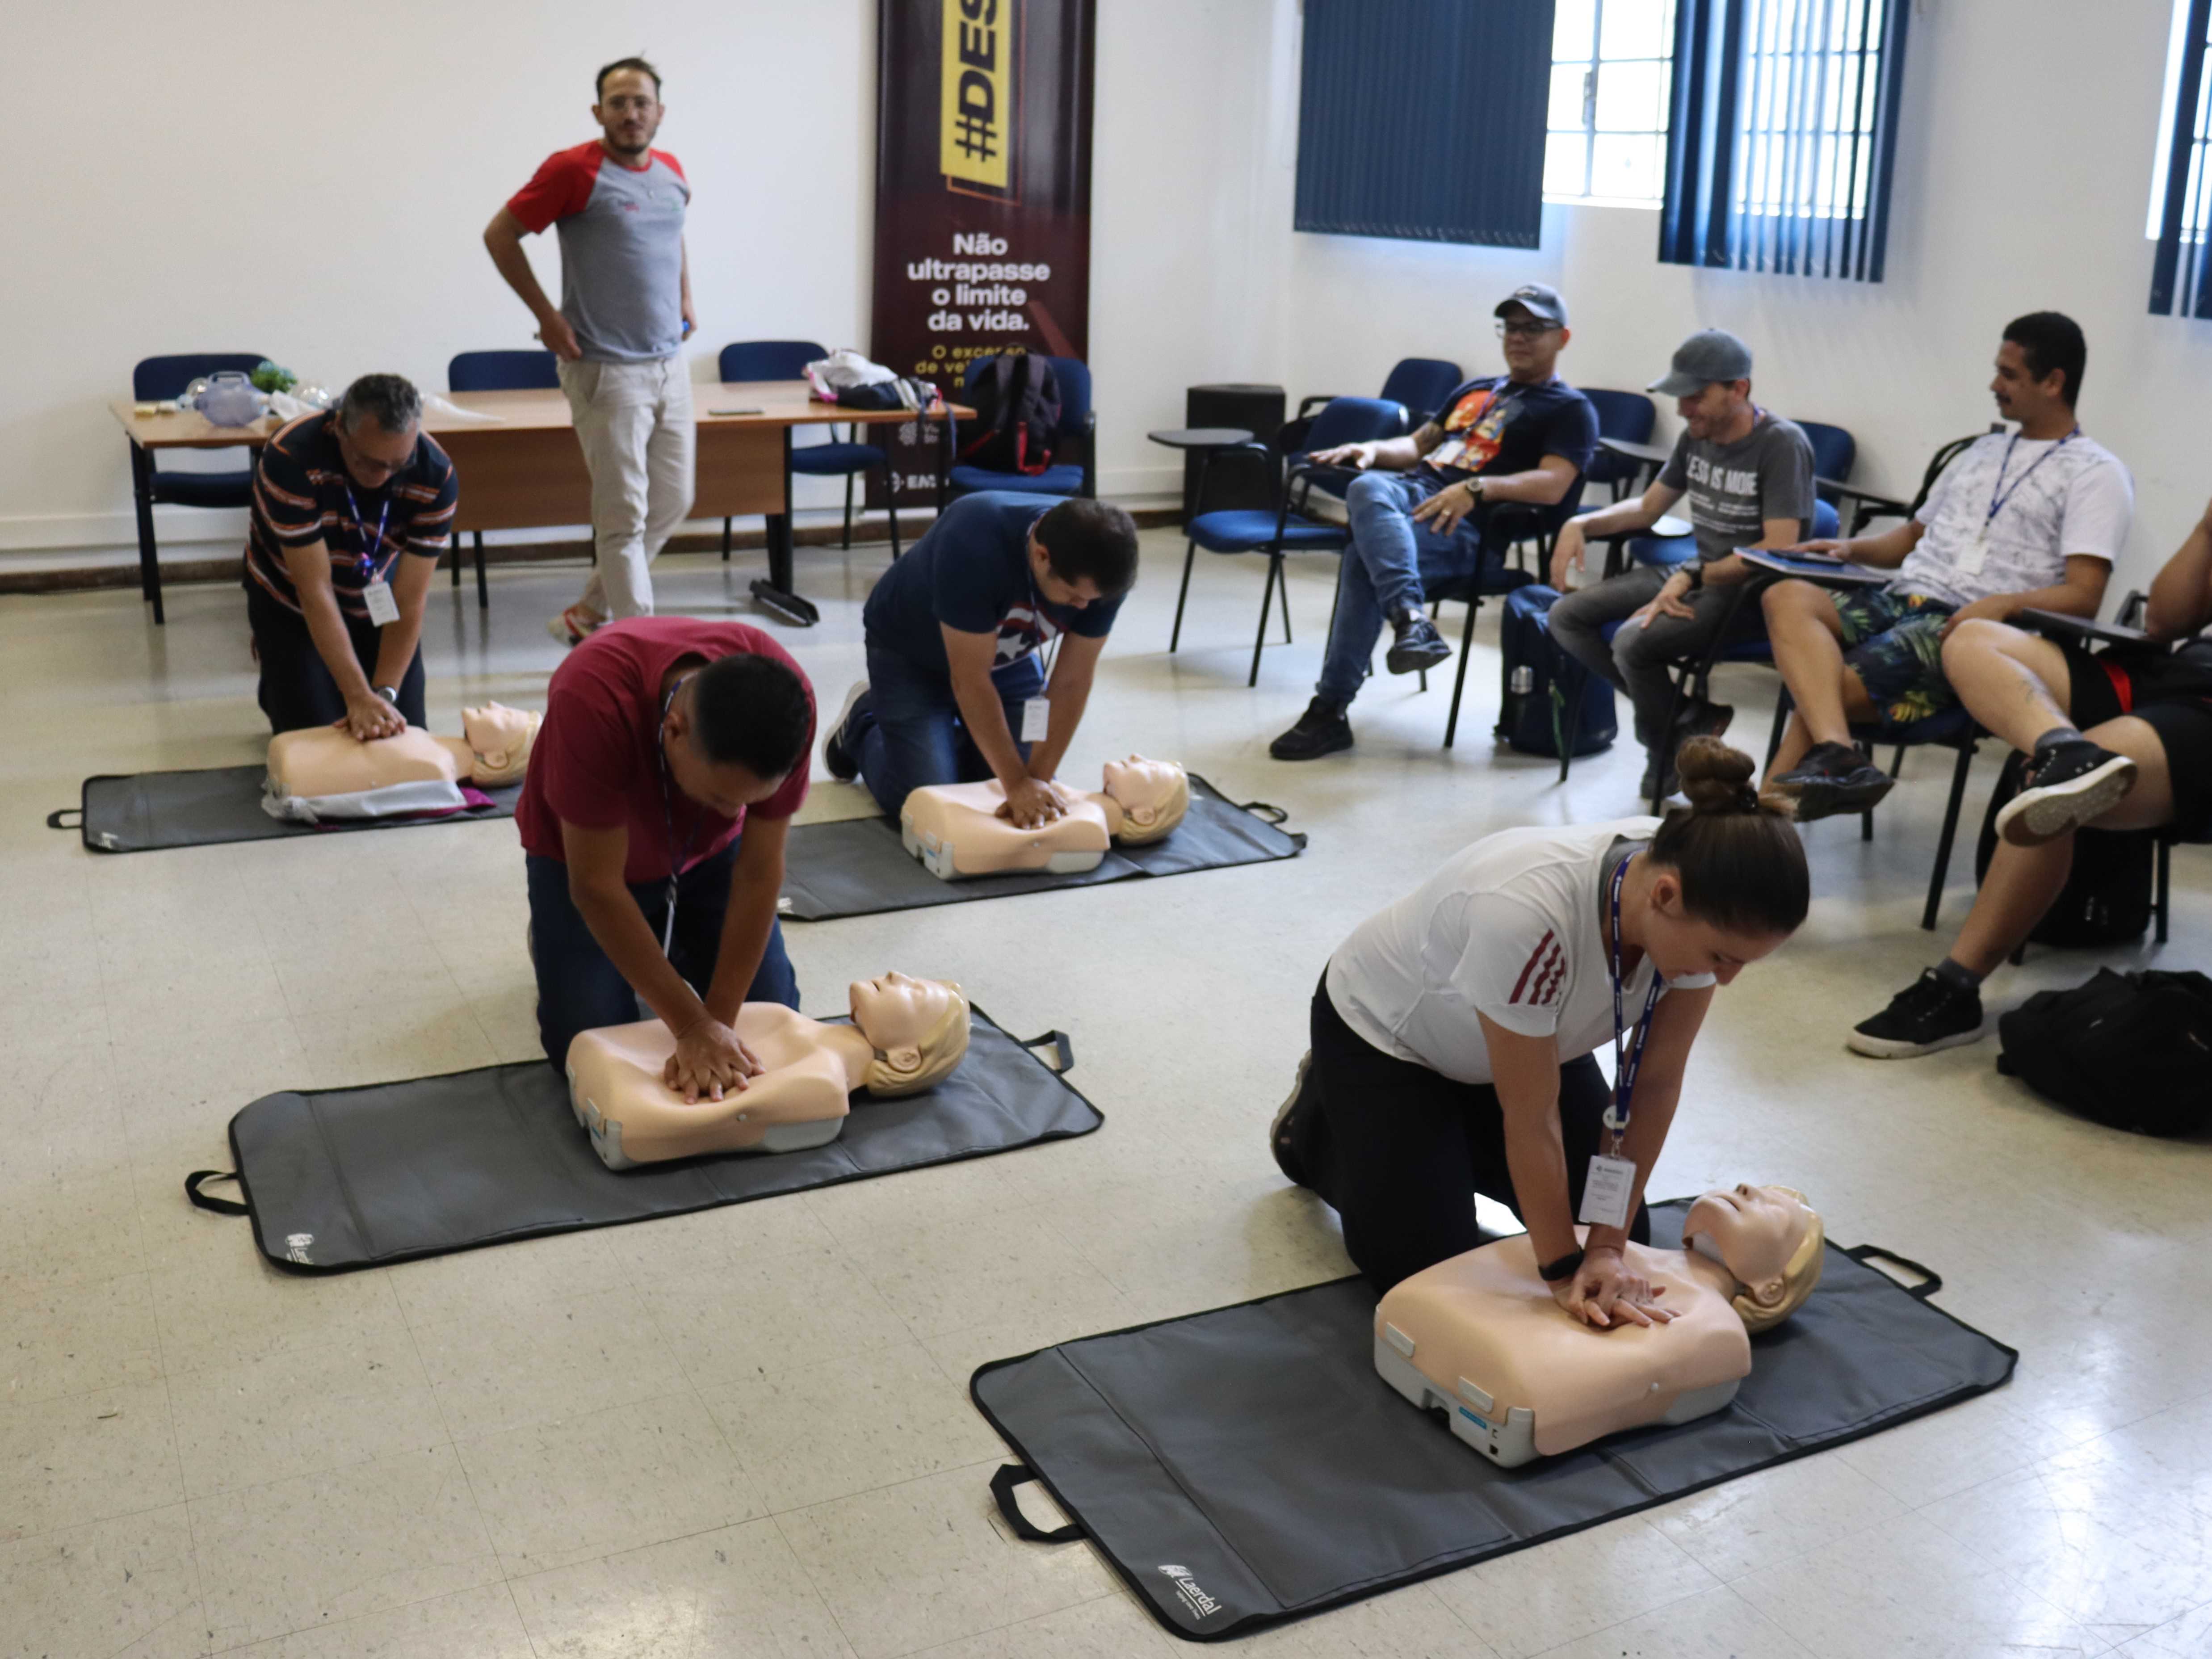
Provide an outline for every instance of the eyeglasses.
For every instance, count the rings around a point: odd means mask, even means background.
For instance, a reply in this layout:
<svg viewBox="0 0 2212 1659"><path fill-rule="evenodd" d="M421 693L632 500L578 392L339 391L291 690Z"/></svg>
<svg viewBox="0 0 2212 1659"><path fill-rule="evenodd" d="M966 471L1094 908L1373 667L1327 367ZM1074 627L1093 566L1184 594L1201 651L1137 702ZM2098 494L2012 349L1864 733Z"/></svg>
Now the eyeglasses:
<svg viewBox="0 0 2212 1659"><path fill-rule="evenodd" d="M1534 319L1509 321L1499 319L1495 325L1499 338L1512 338L1534 339L1553 331L1557 325L1550 323Z"/></svg>

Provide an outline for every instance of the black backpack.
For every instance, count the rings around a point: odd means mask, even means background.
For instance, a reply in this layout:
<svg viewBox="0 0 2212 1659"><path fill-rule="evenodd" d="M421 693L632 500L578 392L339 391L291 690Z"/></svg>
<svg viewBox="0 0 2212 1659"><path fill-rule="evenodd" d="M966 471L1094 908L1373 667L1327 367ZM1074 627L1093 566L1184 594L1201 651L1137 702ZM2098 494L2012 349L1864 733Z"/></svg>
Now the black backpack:
<svg viewBox="0 0 2212 1659"><path fill-rule="evenodd" d="M2199 972L2147 970L2122 974L2106 969L2073 989L2038 993L1998 1020L2002 1047L1997 1068L2086 1118L2114 1127L2158 1136L2193 1136L2212 1121L2212 981Z"/></svg>
<svg viewBox="0 0 2212 1659"><path fill-rule="evenodd" d="M1592 673L1554 640L1548 627L1548 612L1561 597L1553 587L1531 582L1510 592L1504 601L1501 623L1502 697L1495 735L1520 752L1558 759L1566 726L1579 698L1579 723L1570 741L1571 754L1577 757L1605 750L1614 741L1618 729L1613 687Z"/></svg>
<svg viewBox="0 0 2212 1659"><path fill-rule="evenodd" d="M961 448L959 459L964 464L997 471L1037 475L1049 467L1062 414L1060 394L1050 362L1022 350L996 355L967 386L967 401L976 410L975 434Z"/></svg>
<svg viewBox="0 0 2212 1659"><path fill-rule="evenodd" d="M2089 948L2130 943L2142 938L2153 915L2156 830L2116 831L2086 830L2075 833L2073 861L2066 885L2028 937L2031 941L2057 948ZM1996 814L2019 791L2026 757L2015 750L2008 759L1989 805L1977 851L1977 884L1984 877L1997 843Z"/></svg>

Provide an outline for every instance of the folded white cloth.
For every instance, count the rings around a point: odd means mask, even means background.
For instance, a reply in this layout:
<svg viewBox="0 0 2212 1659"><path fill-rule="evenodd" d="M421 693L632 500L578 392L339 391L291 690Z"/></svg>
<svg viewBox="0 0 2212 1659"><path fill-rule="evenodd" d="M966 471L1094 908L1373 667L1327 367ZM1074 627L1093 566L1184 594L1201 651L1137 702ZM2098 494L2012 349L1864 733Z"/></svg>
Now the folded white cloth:
<svg viewBox="0 0 2212 1659"><path fill-rule="evenodd" d="M877 385L898 379L894 370L869 360L853 349L838 349L825 358L805 365L805 375L819 390L824 388L833 392L855 386Z"/></svg>
<svg viewBox="0 0 2212 1659"><path fill-rule="evenodd" d="M265 813L278 820L310 823L342 819L368 819L465 808L469 803L458 785L442 780L407 782L352 793L316 797L288 796L278 793L272 781L265 781L261 804Z"/></svg>
<svg viewBox="0 0 2212 1659"><path fill-rule="evenodd" d="M422 399L424 412L443 419L496 423L503 422L505 417L480 410L465 408L453 403L443 395L431 393L424 396Z"/></svg>

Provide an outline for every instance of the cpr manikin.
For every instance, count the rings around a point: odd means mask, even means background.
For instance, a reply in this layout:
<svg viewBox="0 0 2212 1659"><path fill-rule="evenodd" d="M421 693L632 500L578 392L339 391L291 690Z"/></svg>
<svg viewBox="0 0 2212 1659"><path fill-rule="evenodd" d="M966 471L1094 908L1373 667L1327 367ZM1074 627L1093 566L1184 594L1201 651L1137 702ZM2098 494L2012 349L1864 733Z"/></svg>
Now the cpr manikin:
<svg viewBox="0 0 2212 1659"><path fill-rule="evenodd" d="M394 736L363 742L340 726L313 727L279 733L270 742L264 806L274 817L306 822L453 810L468 805L461 784L492 789L520 781L543 715L491 703L463 711L464 738L438 737L414 726Z"/></svg>
<svg viewBox="0 0 2212 1659"><path fill-rule="evenodd" d="M689 1103L663 1079L676 1041L659 1019L581 1032L571 1043L565 1060L573 1109L602 1160L612 1169L711 1153L787 1152L823 1145L841 1133L854 1090L885 1098L919 1092L949 1076L964 1055L969 1042L969 1006L959 986L893 973L849 985L850 1025L823 1024L775 1002L743 1004L733 1029L765 1069L720 1100Z"/></svg>
<svg viewBox="0 0 2212 1659"><path fill-rule="evenodd" d="M1725 1407L1752 1367L1748 1336L1778 1323L1802 1305L1820 1280L1825 1230L1801 1194L1787 1188L1741 1186L1700 1196L1684 1219L1685 1249L1659 1250L1629 1243L1625 1248L1626 1270L1666 1289L1656 1299L1677 1316L1670 1322L1595 1329L1559 1306L1540 1275L1527 1235L1500 1240L1437 1264L1394 1285L1376 1309L1374 1360L1382 1376L1417 1407L1444 1409L1455 1434L1504 1467L1574 1449L1607 1435L1652 1424L1680 1424Z"/></svg>
<svg viewBox="0 0 2212 1659"><path fill-rule="evenodd" d="M999 814L1006 801L1003 787L995 779L979 783L929 786L910 792L901 811L902 838L907 850L941 879L1035 870L1077 874L1097 867L1114 838L1136 845L1162 839L1178 825L1189 808L1189 781L1182 766L1133 756L1105 765L1103 791L1072 797L1063 817L1033 829L1022 829Z"/></svg>

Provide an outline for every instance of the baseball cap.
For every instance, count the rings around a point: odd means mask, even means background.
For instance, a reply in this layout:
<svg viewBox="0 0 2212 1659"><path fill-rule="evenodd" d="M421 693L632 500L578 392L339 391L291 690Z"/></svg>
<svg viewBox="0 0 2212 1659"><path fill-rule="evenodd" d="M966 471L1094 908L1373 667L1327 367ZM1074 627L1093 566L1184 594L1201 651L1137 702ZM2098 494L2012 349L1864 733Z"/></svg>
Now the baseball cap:
<svg viewBox="0 0 2212 1659"><path fill-rule="evenodd" d="M1542 283L1527 283L1517 288L1494 308L1493 316L1504 317L1510 307L1517 304L1527 310L1531 316L1556 326L1564 327L1569 323L1564 301L1554 288Z"/></svg>
<svg viewBox="0 0 2212 1659"><path fill-rule="evenodd" d="M1649 392L1677 398L1692 396L1708 384L1749 379L1753 360L1749 348L1737 337L1724 330L1707 329L1690 335L1673 355L1669 374L1647 386Z"/></svg>

